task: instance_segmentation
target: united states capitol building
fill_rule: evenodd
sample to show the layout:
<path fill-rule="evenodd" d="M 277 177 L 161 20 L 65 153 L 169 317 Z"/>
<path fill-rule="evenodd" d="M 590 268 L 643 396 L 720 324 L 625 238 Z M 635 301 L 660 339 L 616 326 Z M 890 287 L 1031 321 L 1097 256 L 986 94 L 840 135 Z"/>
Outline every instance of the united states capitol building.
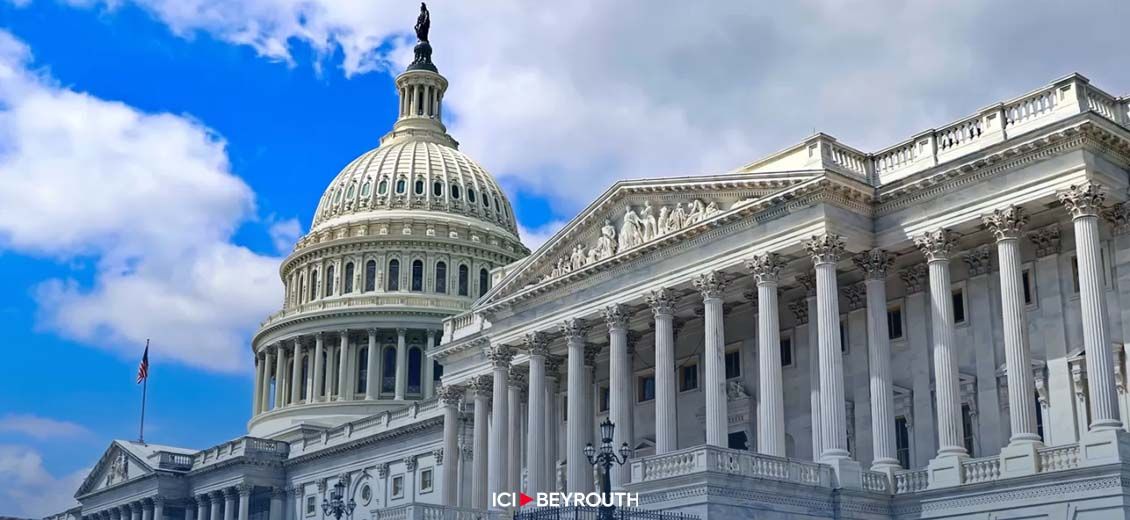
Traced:
<path fill-rule="evenodd" d="M 691 513 L 703 519 L 770 518 L 1130 518 L 1130 365 L 1130 99 L 1114 97 L 1075 74 L 876 151 L 860 151 L 824 133 L 724 174 L 621 181 L 610 187 L 534 253 L 521 243 L 511 205 L 490 172 L 462 153 L 441 122 L 447 81 L 433 65 L 425 29 L 415 62 L 394 81 L 400 97 L 399 118 L 378 146 L 344 166 L 319 198 L 310 229 L 279 267 L 286 299 L 251 339 L 256 378 L 246 435 L 202 450 L 114 440 L 75 495 L 81 505 L 52 520 L 322 520 L 322 503 L 339 482 L 356 505 L 353 519 L 471 520 L 513 514 L 491 507 L 492 492 L 592 491 L 601 481 L 582 453 L 605 417 L 616 424 L 614 446 L 630 445 L 630 460 L 611 472 L 611 489 L 639 493 L 641 508 Z"/>

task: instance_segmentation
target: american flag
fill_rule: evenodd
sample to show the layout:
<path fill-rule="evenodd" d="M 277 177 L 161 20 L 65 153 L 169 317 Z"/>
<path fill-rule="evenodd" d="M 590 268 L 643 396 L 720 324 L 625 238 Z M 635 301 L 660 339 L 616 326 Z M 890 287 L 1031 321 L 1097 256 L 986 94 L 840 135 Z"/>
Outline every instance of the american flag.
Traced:
<path fill-rule="evenodd" d="M 148 350 L 148 341 L 138 368 L 136 384 L 140 384 L 148 378 L 149 369 Z"/>

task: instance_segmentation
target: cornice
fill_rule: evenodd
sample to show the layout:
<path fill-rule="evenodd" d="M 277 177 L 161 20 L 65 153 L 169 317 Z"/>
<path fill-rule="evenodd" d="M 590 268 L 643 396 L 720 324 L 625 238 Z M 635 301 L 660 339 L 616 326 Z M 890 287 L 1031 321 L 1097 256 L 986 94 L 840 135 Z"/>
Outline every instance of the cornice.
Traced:
<path fill-rule="evenodd" d="M 442 428 L 443 416 L 437 415 L 432 417 L 420 420 L 391 430 L 387 430 L 346 442 L 317 450 L 290 458 L 282 463 L 283 467 L 288 467 L 331 456 L 394 438 L 438 428 Z"/>
<path fill-rule="evenodd" d="M 280 265 L 279 274 L 284 277 L 292 270 L 304 264 L 331 256 L 363 253 L 379 255 L 388 254 L 390 249 L 414 249 L 426 252 L 468 256 L 479 259 L 489 260 L 501 265 L 509 264 L 526 256 L 519 252 L 509 251 L 497 246 L 492 246 L 487 243 L 440 237 L 393 235 L 368 235 L 361 237 L 350 237 L 337 239 L 306 246 L 291 253 Z M 409 253 L 415 251 L 403 251 Z"/>
<path fill-rule="evenodd" d="M 418 319 L 434 318 L 437 322 L 436 328 L 441 328 L 439 324 L 444 319 L 464 311 L 467 309 L 434 309 L 398 306 L 399 307 L 374 307 L 355 309 L 350 308 L 316 311 L 309 313 L 304 313 L 282 319 L 278 322 L 265 327 L 261 327 L 254 335 L 251 342 L 254 348 L 263 337 L 281 329 L 295 326 L 300 324 L 340 318 L 361 318 L 384 319 L 400 317 Z M 325 329 L 328 331 L 334 331 L 341 329 L 339 325 Z M 374 324 L 370 321 L 366 324 L 370 326 Z"/>

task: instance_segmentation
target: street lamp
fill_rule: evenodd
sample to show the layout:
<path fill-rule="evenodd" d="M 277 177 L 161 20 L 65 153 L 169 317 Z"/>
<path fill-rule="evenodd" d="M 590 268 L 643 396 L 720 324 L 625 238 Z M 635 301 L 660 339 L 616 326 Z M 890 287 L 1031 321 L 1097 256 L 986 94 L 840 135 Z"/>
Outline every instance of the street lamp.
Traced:
<path fill-rule="evenodd" d="M 325 517 L 333 516 L 336 520 L 341 520 L 343 514 L 347 519 L 351 518 L 356 505 L 355 501 L 351 498 L 346 503 L 343 498 L 345 493 L 345 485 L 340 479 L 332 490 L 329 499 L 323 499 L 322 508 Z"/>
<path fill-rule="evenodd" d="M 610 505 L 606 506 L 603 504 L 611 504 L 610 496 L 611 492 L 610 471 L 614 464 L 624 465 L 632 452 L 627 442 L 622 443 L 619 452 L 619 456 L 614 452 L 613 437 L 615 426 L 607 417 L 600 425 L 601 443 L 598 453 L 590 442 L 583 450 L 589 463 L 600 468 L 602 472 L 602 504 L 600 510 L 600 517 L 606 519 L 611 519 L 614 506 Z"/>

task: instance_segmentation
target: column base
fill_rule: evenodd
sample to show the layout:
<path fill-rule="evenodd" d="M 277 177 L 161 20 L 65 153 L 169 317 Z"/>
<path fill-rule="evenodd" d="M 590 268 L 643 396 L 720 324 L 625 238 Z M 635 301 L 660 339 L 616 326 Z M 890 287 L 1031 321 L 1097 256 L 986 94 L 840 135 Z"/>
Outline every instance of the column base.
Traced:
<path fill-rule="evenodd" d="M 1039 464 L 1038 449 L 1045 447 L 1040 441 L 1020 441 L 1013 442 L 1001 449 L 1000 458 L 1000 467 L 1001 477 L 1012 477 L 1036 474 L 1039 470 Z"/>
<path fill-rule="evenodd" d="M 957 486 L 962 483 L 962 470 L 961 465 L 962 461 L 968 458 L 969 455 L 963 454 L 950 454 L 940 455 L 929 461 L 927 468 L 929 480 L 928 489 L 936 489 L 948 487 Z"/>
<path fill-rule="evenodd" d="M 835 475 L 835 488 L 859 489 L 863 489 L 862 476 L 862 467 L 859 462 L 847 457 L 839 457 L 835 458 L 827 458 L 819 462 L 831 466 Z"/>
<path fill-rule="evenodd" d="M 1085 465 L 1092 466 L 1130 461 L 1130 433 L 1118 427 L 1117 429 L 1090 430 L 1082 439 L 1079 444 L 1081 449 L 1081 458 Z"/>

